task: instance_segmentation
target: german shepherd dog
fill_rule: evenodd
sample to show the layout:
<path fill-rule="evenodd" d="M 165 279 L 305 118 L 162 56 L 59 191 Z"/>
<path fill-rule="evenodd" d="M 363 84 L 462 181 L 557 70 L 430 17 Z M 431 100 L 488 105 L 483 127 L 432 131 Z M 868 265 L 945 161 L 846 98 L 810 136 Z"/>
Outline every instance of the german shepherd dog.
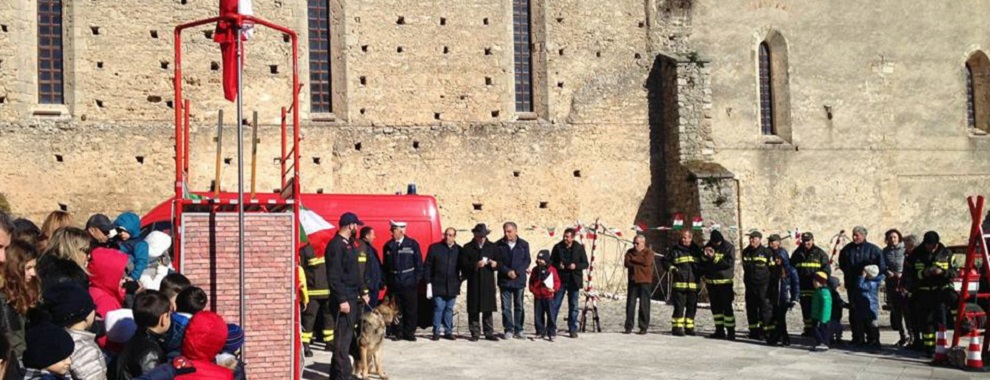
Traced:
<path fill-rule="evenodd" d="M 355 366 L 355 375 L 360 374 L 360 378 L 367 379 L 370 368 L 369 364 L 373 361 L 376 375 L 382 379 L 389 379 L 382 368 L 383 350 L 383 343 L 387 326 L 398 324 L 398 310 L 392 298 L 388 298 L 369 313 L 365 313 L 361 320 L 360 337 L 358 341 L 360 357 Z"/>

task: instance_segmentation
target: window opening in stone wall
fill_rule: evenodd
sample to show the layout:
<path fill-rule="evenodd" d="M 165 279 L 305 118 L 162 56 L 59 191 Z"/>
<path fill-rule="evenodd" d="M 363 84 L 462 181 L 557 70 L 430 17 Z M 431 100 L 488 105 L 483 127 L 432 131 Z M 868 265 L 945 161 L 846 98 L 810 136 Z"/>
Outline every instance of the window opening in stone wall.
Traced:
<path fill-rule="evenodd" d="M 308 17 L 309 49 L 311 112 L 316 113 L 329 113 L 333 111 L 332 107 L 331 88 L 332 82 L 330 56 L 330 18 L 328 0 L 308 0 Z"/>
<path fill-rule="evenodd" d="M 513 20 L 515 83 L 515 106 L 517 112 L 533 112 L 533 94 L 531 29 L 530 0 L 513 0 Z"/>
<path fill-rule="evenodd" d="M 759 45 L 759 72 L 760 122 L 762 134 L 767 135 L 771 135 L 775 134 L 773 122 L 772 85 L 770 54 L 769 46 L 765 41 Z"/>
<path fill-rule="evenodd" d="M 62 28 L 62 0 L 38 0 L 38 86 L 39 104 L 63 104 L 63 61 Z"/>
<path fill-rule="evenodd" d="M 968 126 L 976 132 L 981 134 L 990 133 L 990 60 L 985 53 L 981 51 L 977 51 L 970 56 L 965 65 L 966 73 L 967 105 L 967 116 Z"/>

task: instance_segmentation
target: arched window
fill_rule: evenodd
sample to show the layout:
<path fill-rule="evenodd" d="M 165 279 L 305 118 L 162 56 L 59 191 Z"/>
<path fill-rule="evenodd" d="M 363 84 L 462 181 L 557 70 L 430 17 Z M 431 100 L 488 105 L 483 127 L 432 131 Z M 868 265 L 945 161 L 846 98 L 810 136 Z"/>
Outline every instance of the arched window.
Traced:
<path fill-rule="evenodd" d="M 766 42 L 762 42 L 759 46 L 759 87 L 760 109 L 760 122 L 762 134 L 767 135 L 775 135 L 773 112 L 773 98 L 772 77 L 770 55 L 770 49 Z"/>
<path fill-rule="evenodd" d="M 977 51 L 970 56 L 965 65 L 965 72 L 967 107 L 967 117 L 968 127 L 986 133 L 990 132 L 990 82 L 990 61 L 985 53 L 981 51 Z"/>
<path fill-rule="evenodd" d="M 766 37 L 757 47 L 757 57 L 759 112 L 759 122 L 761 134 L 765 136 L 774 136 L 780 138 L 765 140 L 769 143 L 792 142 L 792 133 L 790 124 L 788 54 L 787 43 L 783 36 L 776 30 L 771 30 Z"/>

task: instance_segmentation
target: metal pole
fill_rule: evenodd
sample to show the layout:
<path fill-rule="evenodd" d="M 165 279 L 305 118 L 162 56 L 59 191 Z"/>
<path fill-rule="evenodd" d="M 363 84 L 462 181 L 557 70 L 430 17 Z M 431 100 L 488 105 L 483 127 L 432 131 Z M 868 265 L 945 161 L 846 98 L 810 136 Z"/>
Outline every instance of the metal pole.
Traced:
<path fill-rule="evenodd" d="M 216 142 L 217 142 L 215 178 L 214 185 L 214 198 L 219 198 L 221 190 L 222 160 L 222 151 L 223 111 L 221 108 L 218 112 L 218 118 Z M 184 154 L 188 155 L 188 151 Z"/>
<path fill-rule="evenodd" d="M 251 155 L 252 162 L 251 163 L 251 199 L 255 199 L 256 189 L 256 181 L 257 159 L 257 148 L 258 140 L 257 136 L 258 128 L 258 112 L 253 110 L 252 136 L 251 145 L 252 150 Z"/>
<path fill-rule="evenodd" d="M 239 322 L 242 328 L 246 328 L 245 323 L 246 304 L 245 273 L 244 230 L 245 226 L 244 203 L 244 186 L 243 121 L 243 44 L 241 38 L 242 25 L 239 21 L 238 30 L 236 34 L 237 43 L 238 89 L 236 106 L 237 116 L 238 181 L 238 240 L 240 299 L 239 300 Z"/>

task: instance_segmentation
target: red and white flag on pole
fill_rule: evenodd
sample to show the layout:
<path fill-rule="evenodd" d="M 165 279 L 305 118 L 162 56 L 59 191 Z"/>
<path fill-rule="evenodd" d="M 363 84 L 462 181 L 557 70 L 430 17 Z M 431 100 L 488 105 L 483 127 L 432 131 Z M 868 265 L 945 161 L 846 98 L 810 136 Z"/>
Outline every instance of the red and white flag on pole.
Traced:
<path fill-rule="evenodd" d="M 213 39 L 221 46 L 223 69 L 223 86 L 225 100 L 234 101 L 237 97 L 238 88 L 237 77 L 238 70 L 237 55 L 237 25 L 227 20 L 222 20 L 217 23 Z M 251 0 L 220 0 L 220 16 L 245 15 L 253 15 Z M 253 33 L 253 24 L 244 23 L 241 35 L 242 40 L 248 40 Z M 243 54 L 240 61 L 243 66 Z"/>

